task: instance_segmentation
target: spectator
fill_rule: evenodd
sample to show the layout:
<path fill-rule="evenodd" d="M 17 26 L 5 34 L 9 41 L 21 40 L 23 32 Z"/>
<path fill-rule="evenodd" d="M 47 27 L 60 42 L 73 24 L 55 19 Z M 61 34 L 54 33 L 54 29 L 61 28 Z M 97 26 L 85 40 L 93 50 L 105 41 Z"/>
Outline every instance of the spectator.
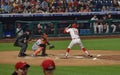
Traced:
<path fill-rule="evenodd" d="M 110 26 L 110 30 L 113 34 L 116 30 L 116 26 L 113 22 Z M 107 16 L 108 21 L 109 20 L 112 20 L 112 14 L 109 13 Z"/>
<path fill-rule="evenodd" d="M 95 13 L 91 19 L 91 21 L 95 21 L 93 23 L 94 33 L 97 33 L 98 25 L 97 21 L 98 21 L 97 15 Z"/>
<path fill-rule="evenodd" d="M 67 7 L 72 6 L 73 2 L 73 0 L 66 0 L 66 1 L 68 5 L 69 6 Z"/>
<path fill-rule="evenodd" d="M 8 13 L 9 12 L 8 3 L 3 2 L 3 4 L 1 4 L 1 7 L 3 11 L 3 13 Z"/>
<path fill-rule="evenodd" d="M 78 3 L 79 5 L 78 0 L 74 0 L 73 3 L 74 7 L 78 7 Z"/>
<path fill-rule="evenodd" d="M 100 24 L 97 22 L 95 22 L 94 27 L 94 31 L 95 35 L 97 33 L 102 33 L 103 31 L 103 25 L 101 21 Z"/>
<path fill-rule="evenodd" d="M 30 2 L 27 0 L 25 0 L 23 3 L 24 7 L 27 9 L 31 8 L 30 7 Z"/>
<path fill-rule="evenodd" d="M 101 33 L 103 32 L 103 23 L 101 21 L 100 24 L 98 26 L 98 32 Z"/>
<path fill-rule="evenodd" d="M 44 75 L 54 75 L 54 71 L 56 68 L 55 62 L 51 59 L 47 59 L 43 60 L 43 62 L 41 64 L 43 71 Z"/>
<path fill-rule="evenodd" d="M 120 8 L 120 0 L 118 0 L 118 4 Z"/>
<path fill-rule="evenodd" d="M 13 7 L 12 3 L 10 2 L 8 2 L 8 13 L 12 13 Z"/>
<path fill-rule="evenodd" d="M 98 21 L 97 15 L 95 13 L 92 18 L 91 19 L 91 20 Z"/>
<path fill-rule="evenodd" d="M 15 66 L 15 71 L 11 74 L 14 75 L 27 75 L 28 74 L 28 70 L 30 66 L 30 65 L 23 61 L 20 61 L 16 63 Z"/>
<path fill-rule="evenodd" d="M 102 12 L 106 12 L 111 10 L 112 9 L 108 6 L 103 5 L 101 10 Z"/>
<path fill-rule="evenodd" d="M 41 4 L 43 10 L 45 13 L 48 6 L 48 2 L 45 0 L 43 0 L 43 2 Z"/>
<path fill-rule="evenodd" d="M 120 22 L 117 26 L 117 27 L 116 31 L 120 33 Z"/>
<path fill-rule="evenodd" d="M 95 22 L 93 28 L 94 28 L 94 32 L 95 34 L 98 33 L 98 24 L 99 23 Z"/>
<path fill-rule="evenodd" d="M 87 6 L 89 5 L 85 6 L 84 12 L 91 12 L 91 10 L 89 6 Z"/>
<path fill-rule="evenodd" d="M 36 4 L 36 0 L 30 0 L 30 4 L 33 6 L 37 5 Z"/>
<path fill-rule="evenodd" d="M 116 25 L 114 24 L 113 23 L 110 27 L 112 28 L 110 29 L 113 34 L 116 30 Z"/>
<path fill-rule="evenodd" d="M 113 6 L 115 9 L 115 11 L 118 11 L 119 9 L 119 5 L 117 0 L 113 0 Z"/>
<path fill-rule="evenodd" d="M 46 33 L 49 34 L 54 34 L 54 27 L 53 23 L 52 23 L 48 24 L 48 25 L 45 30 Z"/>
<path fill-rule="evenodd" d="M 42 35 L 42 28 L 41 24 L 38 24 L 35 29 L 34 31 L 34 35 Z"/>
<path fill-rule="evenodd" d="M 120 10 L 119 5 L 120 7 L 120 1 L 118 0 L 109 1 L 109 0 L 108 1 L 92 0 L 7 0 L 3 1 L 3 0 L 1 2 L 2 13 L 21 13 L 17 11 L 19 10 L 18 9 L 20 10 L 21 8 L 21 12 L 22 14 L 24 9 L 25 10 L 29 12 L 31 10 L 35 9 L 34 12 L 33 11 L 30 13 L 35 13 L 39 11 L 37 10 L 42 7 L 42 11 L 49 13 L 51 13 L 52 7 L 56 8 L 55 9 L 55 10 L 59 8 L 57 7 L 60 7 L 59 10 L 60 8 L 67 11 L 66 9 L 70 7 L 72 8 L 73 12 L 78 12 L 78 9 L 79 11 L 82 7 L 84 10 L 84 12 L 99 11 L 109 11 L 113 10 L 114 7 L 115 11 L 119 11 Z M 48 6 L 49 8 L 50 11 L 48 12 Z"/>
<path fill-rule="evenodd" d="M 107 16 L 108 21 L 109 20 L 112 20 L 112 14 L 110 12 Z"/>
<path fill-rule="evenodd" d="M 84 12 L 84 8 L 82 7 L 81 6 L 79 12 Z"/>
<path fill-rule="evenodd" d="M 107 22 L 103 24 L 103 31 L 104 33 L 108 33 L 109 31 L 109 26 Z"/>
<path fill-rule="evenodd" d="M 70 6 L 68 8 L 68 12 L 74 12 L 73 8 Z"/>
<path fill-rule="evenodd" d="M 107 23 L 107 15 L 103 15 L 99 21 L 102 22 L 103 22 L 103 26 L 104 28 L 104 24 Z"/>

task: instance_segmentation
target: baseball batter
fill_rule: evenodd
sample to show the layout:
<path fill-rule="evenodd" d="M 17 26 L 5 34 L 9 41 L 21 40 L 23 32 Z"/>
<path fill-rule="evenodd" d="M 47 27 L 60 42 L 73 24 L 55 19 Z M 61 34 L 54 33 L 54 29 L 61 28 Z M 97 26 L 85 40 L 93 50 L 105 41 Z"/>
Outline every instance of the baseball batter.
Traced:
<path fill-rule="evenodd" d="M 87 50 L 83 45 L 79 36 L 79 33 L 77 28 L 77 24 L 75 23 L 73 23 L 71 28 L 67 28 L 69 27 L 65 28 L 64 33 L 69 33 L 70 35 L 72 40 L 69 45 L 67 49 L 66 50 L 66 56 L 65 54 L 66 58 L 67 58 L 71 48 L 75 45 L 78 45 L 82 50 L 83 51 L 90 57 L 92 57 L 92 55 L 90 55 L 90 54 Z"/>

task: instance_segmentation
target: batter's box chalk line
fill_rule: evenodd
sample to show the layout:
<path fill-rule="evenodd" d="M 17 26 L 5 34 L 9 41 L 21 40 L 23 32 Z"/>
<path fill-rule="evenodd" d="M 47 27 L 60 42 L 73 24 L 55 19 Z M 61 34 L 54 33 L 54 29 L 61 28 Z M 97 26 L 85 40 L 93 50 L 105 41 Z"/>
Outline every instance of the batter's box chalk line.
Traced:
<path fill-rule="evenodd" d="M 84 56 L 80 55 L 70 55 L 66 58 L 65 55 L 63 55 L 58 57 L 60 58 L 58 59 L 81 59 L 86 58 Z"/>

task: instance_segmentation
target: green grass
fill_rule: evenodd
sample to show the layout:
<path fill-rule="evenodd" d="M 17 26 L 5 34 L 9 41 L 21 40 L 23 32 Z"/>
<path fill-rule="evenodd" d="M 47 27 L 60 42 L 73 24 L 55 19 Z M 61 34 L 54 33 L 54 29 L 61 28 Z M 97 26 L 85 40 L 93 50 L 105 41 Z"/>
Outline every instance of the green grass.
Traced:
<path fill-rule="evenodd" d="M 57 66 L 55 72 L 54 71 L 55 74 L 53 75 L 120 75 L 120 65 L 115 65 L 111 66 Z M 0 64 L 0 75 L 11 75 L 11 74 L 14 70 L 14 65 L 4 64 Z M 43 75 L 43 74 L 42 70 L 40 66 L 31 66 L 29 70 L 29 71 L 28 75 Z"/>
<path fill-rule="evenodd" d="M 92 50 L 120 50 L 120 38 L 114 38 L 112 39 L 96 39 L 86 40 L 82 40 L 83 44 L 87 49 Z M 55 48 L 52 50 L 65 50 L 69 44 L 71 40 L 66 40 L 62 41 L 51 41 L 49 42 L 55 45 Z M 0 51 L 6 51 L 15 50 L 19 50 L 20 48 L 19 47 L 15 47 L 14 48 L 13 43 L 0 43 Z M 75 46 L 71 49 L 76 50 L 81 49 L 77 46 Z M 31 50 L 32 44 L 34 43 L 29 43 L 28 50 Z M 48 50 L 48 47 L 47 48 Z"/>
<path fill-rule="evenodd" d="M 56 71 L 55 69 L 55 74 L 53 75 L 120 75 L 120 65 L 115 65 L 111 66 L 57 66 Z M 98 39 L 86 40 L 82 40 L 83 43 L 85 47 L 91 50 L 120 50 L 120 38 L 115 38 L 113 39 Z M 0 75 L 11 75 L 11 74 L 14 70 L 14 66 L 13 64 L 9 65 L 11 64 L 0 64 Z M 71 40 L 65 40 L 63 41 L 50 41 L 51 43 L 55 45 L 54 51 L 55 50 L 62 50 L 66 49 Z M 20 49 L 19 47 L 15 47 L 14 48 L 13 43 L 0 43 L 0 51 L 7 51 L 18 50 Z M 43 75 L 43 74 L 42 70 L 40 66 L 33 66 L 32 64 L 30 69 L 29 70 L 29 74 L 27 75 Z M 28 50 L 32 50 L 31 49 L 33 43 L 30 43 L 28 47 Z M 71 49 L 76 50 L 80 49 L 78 48 L 80 47 L 75 46 Z M 86 63 L 88 63 L 87 61 Z M 47 48 L 48 50 L 48 47 Z"/>

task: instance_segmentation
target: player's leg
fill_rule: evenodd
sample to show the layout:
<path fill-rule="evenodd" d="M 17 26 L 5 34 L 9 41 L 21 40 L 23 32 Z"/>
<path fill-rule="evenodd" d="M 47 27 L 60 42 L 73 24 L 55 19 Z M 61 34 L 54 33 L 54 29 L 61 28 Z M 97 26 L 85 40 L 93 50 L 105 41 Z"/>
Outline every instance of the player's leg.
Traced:
<path fill-rule="evenodd" d="M 74 44 L 74 40 L 72 40 L 66 50 L 66 55 L 65 53 L 66 58 L 67 58 L 70 51 Z"/>
<path fill-rule="evenodd" d="M 47 56 L 46 51 L 46 45 L 45 43 L 42 50 L 42 54 L 40 55 L 44 56 Z"/>
<path fill-rule="evenodd" d="M 19 42 L 20 43 L 18 43 L 21 48 L 19 52 L 18 57 L 26 56 L 25 52 L 27 48 L 27 44 Z"/>
<path fill-rule="evenodd" d="M 38 47 L 37 50 L 34 50 L 33 56 L 37 56 L 39 54 L 37 53 L 41 53 L 39 52 L 44 48 L 42 47 Z"/>
<path fill-rule="evenodd" d="M 33 51 L 35 52 L 32 54 L 36 56 L 42 49 L 43 51 L 43 48 L 47 45 L 43 44 L 40 44 L 37 49 L 38 50 Z"/>
<path fill-rule="evenodd" d="M 80 48 L 81 48 L 84 53 L 91 57 L 92 57 L 92 56 L 83 45 L 81 41 L 82 40 L 78 40 L 80 41 L 78 44 Z"/>

